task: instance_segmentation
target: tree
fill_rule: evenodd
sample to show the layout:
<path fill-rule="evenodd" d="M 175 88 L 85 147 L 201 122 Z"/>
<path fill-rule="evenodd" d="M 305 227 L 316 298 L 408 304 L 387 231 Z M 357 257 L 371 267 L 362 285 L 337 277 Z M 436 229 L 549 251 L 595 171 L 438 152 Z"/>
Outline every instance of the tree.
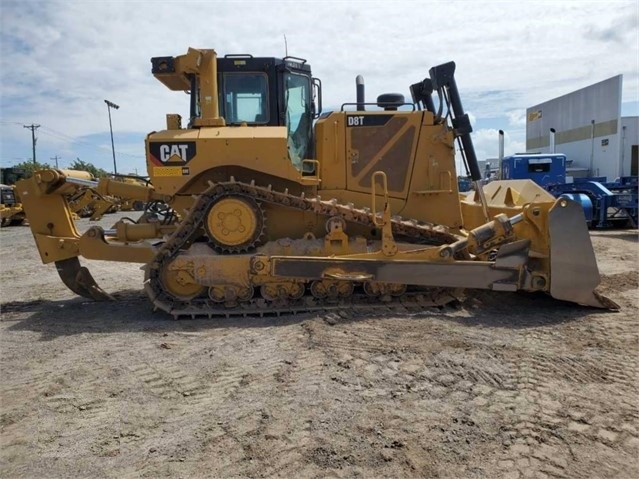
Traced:
<path fill-rule="evenodd" d="M 86 171 L 92 174 L 96 178 L 107 176 L 108 172 L 100 168 L 98 168 L 92 164 L 84 161 L 79 158 L 75 158 L 77 159 L 69 166 L 69 169 L 81 171 Z"/>
<path fill-rule="evenodd" d="M 17 180 L 25 178 L 29 178 L 33 176 L 34 172 L 38 170 L 51 168 L 49 164 L 36 162 L 30 161 L 25 161 L 8 168 L 3 168 L 6 172 L 6 176 L 16 176 L 10 181 L 4 178 L 2 180 L 12 184 Z M 3 178 L 5 175 L 3 173 Z"/>

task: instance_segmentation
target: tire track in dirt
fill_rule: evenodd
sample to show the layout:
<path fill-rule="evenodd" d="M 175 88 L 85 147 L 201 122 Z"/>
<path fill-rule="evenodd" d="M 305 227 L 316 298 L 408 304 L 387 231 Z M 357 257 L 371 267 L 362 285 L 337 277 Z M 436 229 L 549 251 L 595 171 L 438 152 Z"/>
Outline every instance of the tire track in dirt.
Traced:
<path fill-rule="evenodd" d="M 246 438 L 238 439 L 244 442 L 250 456 L 264 466 L 251 465 L 245 469 L 249 476 L 274 477 L 294 477 L 305 474 L 306 466 L 303 460 L 305 451 L 312 447 L 314 443 L 312 419 L 298 412 L 320 408 L 328 393 L 322 386 L 326 378 L 327 358 L 324 349 L 318 346 L 314 333 L 315 320 L 306 320 L 298 326 L 300 330 L 287 343 L 286 353 L 274 367 L 268 377 L 271 379 L 258 426 L 246 436 L 252 440 L 250 447 L 246 442 Z"/>
<path fill-rule="evenodd" d="M 119 450 L 119 445 L 114 445 L 111 440 L 106 444 L 100 444 L 102 438 L 120 436 L 121 423 L 113 418 L 119 418 L 120 403 L 113 398 L 109 397 L 96 386 L 101 382 L 98 377 L 94 381 L 86 382 L 89 387 L 83 387 L 66 390 L 60 394 L 46 397 L 39 411 L 39 419 L 42 424 L 51 424 L 51 419 L 57 417 L 55 423 L 63 423 L 67 426 L 62 430 L 44 426 L 39 428 L 40 437 L 39 442 L 47 443 L 58 442 L 60 446 L 55 450 L 49 449 L 43 456 L 57 457 L 61 448 L 67 449 L 70 454 L 78 458 L 93 454 L 105 457 L 116 455 Z"/>
<path fill-rule="evenodd" d="M 180 396 L 191 398 L 191 402 L 197 403 L 203 400 L 211 386 L 201 375 L 196 376 L 189 374 L 187 370 L 178 364 L 169 364 L 154 365 L 147 362 L 140 362 L 129 368 L 127 372 L 140 380 L 140 385 L 153 395 L 162 400 L 173 399 Z"/>
<path fill-rule="evenodd" d="M 357 467 L 365 453 L 367 467 L 379 460 L 377 474 L 394 461 L 406 461 L 421 470 L 432 472 L 432 462 L 420 459 L 431 449 L 431 439 L 422 437 L 424 430 L 415 425 L 420 422 L 404 423 L 403 429 L 410 431 L 411 441 L 384 437 L 383 429 L 353 428 L 361 408 L 378 408 L 383 404 L 381 417 L 388 416 L 384 422 L 402 420 L 392 411 L 398 406 L 397 401 L 406 401 L 410 404 L 436 400 L 444 404 L 477 399 L 480 407 L 489 408 L 491 394 L 496 390 L 507 390 L 515 388 L 511 370 L 503 365 L 498 353 L 487 354 L 479 361 L 464 349 L 472 347 L 469 343 L 450 341 L 453 351 L 442 352 L 442 345 L 415 332 L 415 322 L 398 320 L 364 320 L 342 324 L 328 322 L 322 317 L 306 325 L 309 336 L 309 347 L 324 354 L 313 358 L 305 357 L 304 362 L 312 366 L 312 371 L 296 378 L 294 368 L 286 374 L 297 379 L 295 387 L 308 394 L 309 384 L 324 388 L 316 393 L 317 399 L 313 405 L 317 411 L 313 427 L 313 440 L 305 446 L 303 465 L 304 475 L 312 477 L 325 467 L 332 471 Z M 453 418 L 449 431 L 431 431 L 428 436 L 438 436 L 452 444 L 467 433 L 485 439 L 477 424 L 468 418 Z M 330 421 L 324 424 L 323 399 L 331 396 L 351 398 L 356 405 L 342 404 L 340 414 L 343 419 L 338 426 Z M 296 470 L 293 460 L 288 460 L 289 467 L 274 468 L 269 475 L 288 477 L 300 468 L 299 462 Z M 351 447 L 339 448 L 340 440 L 344 440 Z M 357 454 L 352 453 L 353 444 L 360 443 Z M 464 442 L 464 451 L 470 447 Z M 442 410 L 442 417 L 448 415 Z M 429 348 L 431 341 L 435 347 Z"/>
<path fill-rule="evenodd" d="M 445 386 L 464 381 L 472 383 L 473 385 L 480 384 L 499 390 L 511 390 L 515 388 L 512 372 L 503 359 L 494 354 L 482 354 L 482 359 L 478 361 L 476 355 L 471 356 L 460 352 L 456 353 L 444 352 L 437 355 L 429 367 L 430 371 L 436 371 L 435 381 Z"/>
<path fill-rule="evenodd" d="M 168 441 L 156 448 L 156 452 L 146 465 L 137 468 L 130 475 L 153 476 L 163 470 L 165 462 L 175 463 L 195 460 L 210 464 L 212 472 L 223 476 L 245 470 L 249 472 L 258 458 L 267 457 L 270 464 L 278 454 L 283 456 L 283 465 L 289 460 L 285 457 L 287 449 L 292 450 L 291 444 L 279 440 L 277 421 L 289 422 L 291 416 L 275 417 L 269 411 L 279 408 L 279 403 L 273 405 L 274 393 L 296 356 L 300 341 L 304 336 L 300 331 L 299 325 L 283 326 L 287 333 L 276 335 L 247 330 L 217 340 L 214 349 L 204 345 L 199 353 L 196 347 L 189 347 L 190 356 L 204 356 L 203 364 L 209 364 L 204 386 L 189 376 L 176 364 L 165 370 L 140 373 L 142 378 L 147 378 L 162 401 L 169 402 L 174 390 L 178 390 L 184 396 L 186 414 L 171 418 L 164 424 L 179 437 L 189 437 L 194 439 L 178 444 Z M 238 339 L 243 344 L 243 348 L 237 348 Z"/>
<path fill-rule="evenodd" d="M 581 476 L 609 477 L 613 475 L 623 475 L 629 465 L 618 459 L 611 461 L 592 461 L 581 445 L 587 444 L 589 448 L 607 448 L 617 445 L 618 441 L 637 441 L 630 433 L 619 434 L 610 429 L 610 425 L 617 422 L 624 423 L 635 408 L 624 407 L 620 401 L 615 409 L 610 409 L 606 403 L 600 403 L 596 389 L 606 389 L 615 394 L 617 399 L 634 398 L 637 390 L 631 371 L 636 370 L 636 360 L 628 358 L 620 348 L 615 347 L 611 350 L 602 350 L 602 354 L 597 358 L 539 350 L 545 343 L 544 333 L 532 331 L 523 335 L 525 347 L 516 362 L 517 380 L 517 394 L 508 409 L 511 413 L 506 415 L 502 431 L 507 449 L 496 465 L 512 477 L 523 477 L 531 471 L 559 478 Z M 586 416 L 574 413 L 576 404 L 578 409 L 591 408 L 605 412 L 606 423 L 595 429 L 587 423 Z"/>
<path fill-rule="evenodd" d="M 34 438 L 29 438 L 29 443 L 34 442 L 40 445 L 36 462 L 61 455 L 60 451 L 65 450 L 64 457 L 76 458 L 89 453 L 90 443 L 106 429 L 112 434 L 114 429 L 110 426 L 110 419 L 116 411 L 116 402 L 109 396 L 110 388 L 103 383 L 110 375 L 99 363 L 90 368 L 83 360 L 72 361 L 68 367 L 60 369 L 53 364 L 53 359 L 64 356 L 75 357 L 85 344 L 86 338 L 79 338 L 62 351 L 57 343 L 36 343 L 36 347 L 27 351 L 19 369 L 11 372 L 3 372 L 3 376 L 16 374 L 21 379 L 9 381 L 4 376 L 2 383 L 3 413 L 8 415 L 3 428 L 3 437 L 17 439 L 3 443 L 3 447 L 24 448 L 26 444 L 21 436 L 12 432 L 31 428 L 37 432 Z M 36 363 L 29 358 L 39 350 L 49 360 Z M 54 424 L 65 424 L 62 429 Z"/>
<path fill-rule="evenodd" d="M 344 373 L 350 370 L 347 362 L 354 357 L 349 353 L 356 351 L 387 349 L 379 338 L 354 338 L 343 340 L 344 331 L 335 327 L 335 316 L 331 313 L 325 317 L 321 316 L 301 323 L 305 338 L 297 346 L 289 359 L 285 360 L 275 379 L 274 402 L 270 402 L 269 410 L 279 410 L 279 415 L 268 414 L 262 424 L 264 441 L 255 440 L 251 449 L 252 456 L 267 467 L 245 469 L 250 476 L 279 477 L 312 477 L 344 467 L 351 467 L 362 459 L 352 452 L 354 448 L 353 441 L 361 444 L 361 449 L 370 450 L 370 446 L 354 431 L 348 431 L 356 412 L 352 409 L 358 400 L 353 396 L 353 404 L 343 403 L 336 399 L 364 389 L 352 376 Z M 332 417 L 337 408 L 342 420 L 335 422 Z M 340 445 L 345 437 L 349 437 L 348 446 Z"/>
<path fill-rule="evenodd" d="M 464 341 L 449 340 L 441 342 L 443 347 L 452 347 L 454 352 L 433 352 L 426 368 L 410 370 L 422 382 L 421 386 L 411 387 L 409 393 L 419 393 L 423 397 L 458 403 L 467 399 L 462 393 L 470 393 L 472 404 L 502 418 L 506 424 L 501 431 L 504 447 L 509 451 L 499 459 L 497 468 L 514 477 L 527 474 L 532 470 L 555 477 L 573 477 L 576 470 L 582 471 L 582 477 L 587 477 L 594 469 L 605 475 L 610 472 L 623 473 L 625 464 L 618 462 L 580 467 L 570 443 L 572 431 L 566 431 L 576 423 L 566 421 L 564 406 L 553 396 L 556 391 L 603 386 L 621 392 L 623 397 L 637 392 L 636 381 L 637 361 L 627 354 L 628 348 L 622 343 L 598 355 L 585 357 L 566 353 L 556 338 L 556 330 L 568 329 L 561 325 L 550 328 L 523 330 L 523 336 L 515 330 L 511 335 L 516 344 L 534 344 L 515 358 L 506 358 L 498 354 L 469 353 L 467 362 L 461 349 L 473 349 L 475 339 L 482 344 L 491 331 L 464 331 Z M 346 350 L 355 357 L 349 364 L 359 364 L 361 378 L 383 377 L 386 385 L 401 382 L 391 374 L 384 377 L 385 366 L 395 353 L 393 336 L 373 329 L 362 334 L 360 330 L 350 337 L 361 340 L 355 348 L 349 345 L 348 334 L 341 337 L 334 335 L 319 339 L 327 330 L 316 331 L 315 340 L 335 351 Z M 598 437 L 587 438 L 592 442 L 615 447 L 621 441 L 626 449 L 636 451 L 636 436 L 629 422 L 622 422 L 625 431 L 623 436 L 615 437 L 615 429 L 599 429 Z M 400 338 L 396 344 L 401 344 L 398 356 L 403 363 L 412 348 L 412 336 L 397 333 L 400 328 L 393 328 Z M 606 332 L 615 337 L 626 337 L 633 330 L 619 323 Z M 596 400 L 597 393 L 583 394 L 586 401 Z M 631 408 L 626 407 L 626 421 L 634 416 Z M 617 442 L 609 442 L 614 436 Z"/>

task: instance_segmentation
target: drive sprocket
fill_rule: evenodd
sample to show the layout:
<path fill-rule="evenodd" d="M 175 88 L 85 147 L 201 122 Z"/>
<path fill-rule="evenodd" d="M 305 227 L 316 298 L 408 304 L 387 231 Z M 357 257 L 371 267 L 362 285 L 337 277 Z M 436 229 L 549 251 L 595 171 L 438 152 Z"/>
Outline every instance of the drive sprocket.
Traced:
<path fill-rule="evenodd" d="M 223 253 L 238 253 L 250 251 L 261 244 L 266 221 L 266 215 L 260 204 L 252 198 L 242 195 L 231 193 L 216 199 L 209 207 L 205 215 L 204 227 L 210 241 L 216 250 Z"/>

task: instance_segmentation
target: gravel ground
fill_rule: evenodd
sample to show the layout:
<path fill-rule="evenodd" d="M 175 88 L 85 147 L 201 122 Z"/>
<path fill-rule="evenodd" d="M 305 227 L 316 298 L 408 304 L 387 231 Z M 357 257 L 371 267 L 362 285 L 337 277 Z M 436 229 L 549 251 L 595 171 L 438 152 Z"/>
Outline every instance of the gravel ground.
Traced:
<path fill-rule="evenodd" d="M 3 271 L 0 293 L 0 478 L 148 477 L 313 477 L 580 478 L 639 477 L 638 342 L 639 333 L 638 254 L 636 230 L 593 231 L 591 235 L 602 274 L 601 291 L 623 307 L 616 313 L 563 304 L 548 297 L 506 293 L 474 293 L 460 306 L 403 315 L 396 312 L 310 314 L 279 318 L 175 321 L 160 312 L 153 312 L 141 289 L 143 274 L 137 265 L 85 261 L 99 284 L 121 300 L 113 303 L 90 303 L 67 290 L 51 265 L 42 266 L 28 227 L 12 227 L 0 229 L 0 261 Z M 100 224 L 109 228 L 121 213 L 106 216 Z M 80 220 L 81 231 L 94 223 Z"/>

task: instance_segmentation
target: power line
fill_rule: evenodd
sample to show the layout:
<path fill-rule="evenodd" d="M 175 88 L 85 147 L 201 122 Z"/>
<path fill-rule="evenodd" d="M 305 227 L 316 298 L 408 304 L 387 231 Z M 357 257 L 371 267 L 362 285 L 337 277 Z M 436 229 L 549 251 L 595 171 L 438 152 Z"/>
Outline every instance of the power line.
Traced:
<path fill-rule="evenodd" d="M 55 161 L 56 169 L 58 168 L 58 159 L 60 159 L 62 158 L 57 155 L 55 157 L 51 157 L 50 160 L 54 160 Z"/>
<path fill-rule="evenodd" d="M 32 125 L 23 125 L 24 129 L 25 128 L 31 129 L 32 135 L 33 160 L 33 163 L 36 164 L 36 143 L 37 139 L 35 136 L 35 130 L 41 127 L 38 125 L 30 124 Z"/>
<path fill-rule="evenodd" d="M 43 133 L 56 138 L 69 141 L 76 143 L 80 145 L 84 145 L 92 148 L 96 150 L 100 150 L 105 151 L 111 149 L 105 146 L 100 146 L 93 143 L 70 136 L 45 126 L 42 126 Z M 146 156 L 142 154 L 135 154 L 125 153 L 118 150 L 117 152 L 119 156 L 122 156 L 134 158 L 146 158 Z"/>
<path fill-rule="evenodd" d="M 29 125 L 25 126 L 24 122 L 20 122 L 5 120 L 0 120 L 0 124 L 9 124 L 22 125 L 26 128 L 30 128 L 33 126 L 40 129 L 41 134 L 44 134 L 58 139 L 76 143 L 93 149 L 97 151 L 107 151 L 111 149 L 106 146 L 101 146 L 91 142 L 79 139 L 79 138 L 70 136 L 64 133 L 55 130 L 44 125 Z M 126 153 L 119 150 L 115 152 L 120 156 L 135 159 L 145 159 L 147 155 L 139 154 Z"/>

